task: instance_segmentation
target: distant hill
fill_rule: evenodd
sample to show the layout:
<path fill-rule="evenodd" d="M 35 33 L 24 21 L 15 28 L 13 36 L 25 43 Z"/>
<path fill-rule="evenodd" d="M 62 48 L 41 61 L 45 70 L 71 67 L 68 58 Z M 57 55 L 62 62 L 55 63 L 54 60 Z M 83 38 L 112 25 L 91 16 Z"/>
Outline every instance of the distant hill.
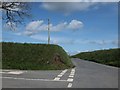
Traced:
<path fill-rule="evenodd" d="M 23 43 L 25 44 L 17 43 L 9 43 L 3 42 L 2 45 L 2 68 L 5 69 L 13 69 L 30 70 L 51 70 L 58 69 L 56 70 L 61 69 L 72 68 L 73 66 L 73 65 L 69 57 L 65 51 L 64 52 L 63 48 L 57 45 L 39 44 L 31 44 Z"/>
<path fill-rule="evenodd" d="M 100 50 L 89 52 L 83 52 L 72 56 L 70 57 L 77 58 L 78 58 L 91 61 L 99 63 L 113 66 L 118 67 L 120 67 L 120 48 L 116 48 L 114 49 L 104 50 Z"/>

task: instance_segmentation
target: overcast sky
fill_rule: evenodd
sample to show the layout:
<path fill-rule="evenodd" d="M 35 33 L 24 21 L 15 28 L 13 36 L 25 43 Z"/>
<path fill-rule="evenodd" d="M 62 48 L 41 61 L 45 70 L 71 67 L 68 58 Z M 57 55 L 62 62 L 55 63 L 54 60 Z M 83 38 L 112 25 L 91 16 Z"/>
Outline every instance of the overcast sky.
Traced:
<path fill-rule="evenodd" d="M 60 3 L 42 3 L 38 2 L 34 3 L 33 2 L 28 4 L 32 5 L 31 6 L 31 11 L 32 15 L 33 15 L 31 19 L 27 19 L 25 20 L 25 24 L 19 26 L 16 31 L 10 31 L 8 27 L 3 23 L 2 41 L 11 42 L 20 42 L 25 43 L 23 42 L 32 43 L 47 43 L 47 18 L 51 19 L 50 20 L 50 28 L 51 44 L 57 44 L 63 47 L 68 53 L 73 54 L 80 52 L 87 51 L 97 50 L 102 49 L 116 48 L 118 45 L 118 8 L 117 3 L 99 3 L 95 2 L 91 3 L 74 3 L 64 3 L 66 2 Z"/>

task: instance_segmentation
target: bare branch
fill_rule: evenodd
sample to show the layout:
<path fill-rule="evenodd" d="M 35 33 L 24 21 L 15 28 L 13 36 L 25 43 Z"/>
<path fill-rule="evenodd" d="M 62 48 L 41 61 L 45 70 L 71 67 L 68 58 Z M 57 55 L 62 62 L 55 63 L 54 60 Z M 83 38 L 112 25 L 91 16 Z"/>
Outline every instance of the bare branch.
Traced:
<path fill-rule="evenodd" d="M 18 23 L 22 23 L 23 22 L 25 17 L 29 17 L 30 15 L 29 10 L 30 12 L 30 8 L 27 2 L 2 2 L 2 4 L 1 6 L 0 4 L 0 9 L 4 10 L 3 11 L 3 16 L 2 14 L 3 21 L 4 19 L 6 23 L 10 22 L 11 23 L 15 23 L 17 26 Z M 1 1 L 0 3 L 1 4 Z"/>

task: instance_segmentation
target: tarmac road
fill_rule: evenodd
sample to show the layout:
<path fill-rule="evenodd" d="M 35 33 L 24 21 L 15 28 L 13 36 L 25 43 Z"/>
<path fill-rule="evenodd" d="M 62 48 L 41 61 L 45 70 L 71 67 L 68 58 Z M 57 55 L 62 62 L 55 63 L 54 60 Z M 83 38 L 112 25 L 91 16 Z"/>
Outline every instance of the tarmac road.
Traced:
<path fill-rule="evenodd" d="M 76 67 L 71 69 L 61 70 L 49 70 L 51 71 L 35 70 L 34 71 L 28 70 L 29 71 L 24 70 L 20 71 L 21 70 L 4 70 L 1 72 L 0 73 L 2 73 L 2 88 L 118 88 L 118 68 L 113 67 L 100 64 L 95 63 L 93 62 L 82 60 L 75 58 L 72 59 L 72 60 Z"/>

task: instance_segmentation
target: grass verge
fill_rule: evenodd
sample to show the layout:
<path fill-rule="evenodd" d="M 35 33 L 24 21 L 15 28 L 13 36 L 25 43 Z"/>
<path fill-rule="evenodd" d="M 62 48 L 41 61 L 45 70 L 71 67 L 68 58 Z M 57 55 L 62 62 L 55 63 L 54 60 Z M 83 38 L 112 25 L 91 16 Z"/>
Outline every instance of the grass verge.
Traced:
<path fill-rule="evenodd" d="M 95 62 L 108 65 L 118 67 L 120 67 L 120 48 L 116 48 L 114 49 L 104 50 L 100 50 L 89 52 L 83 52 L 72 56 L 70 57 L 77 58 L 78 58 L 86 60 Z"/>
<path fill-rule="evenodd" d="M 71 68 L 74 66 L 71 61 L 69 57 L 62 47 L 61 47 L 57 45 L 39 44 L 31 44 L 23 43 L 25 44 L 17 43 L 10 43 L 2 42 L 2 68 L 5 69 L 12 69 L 29 70 L 58 70 L 62 69 Z"/>

